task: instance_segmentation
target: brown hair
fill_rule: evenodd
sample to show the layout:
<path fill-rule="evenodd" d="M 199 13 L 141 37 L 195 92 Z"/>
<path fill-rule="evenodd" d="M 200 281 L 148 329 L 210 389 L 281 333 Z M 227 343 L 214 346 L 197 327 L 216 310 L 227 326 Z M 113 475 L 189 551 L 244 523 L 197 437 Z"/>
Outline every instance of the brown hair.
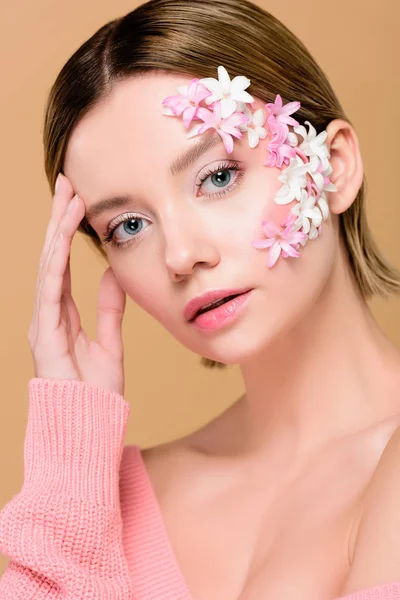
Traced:
<path fill-rule="evenodd" d="M 251 80 L 250 93 L 266 102 L 274 102 L 277 92 L 281 95 L 283 103 L 299 100 L 302 105 L 295 117 L 302 124 L 308 119 L 319 132 L 324 130 L 332 119 L 341 118 L 351 124 L 325 75 L 303 43 L 274 16 L 247 0 L 150 0 L 126 15 L 107 23 L 79 47 L 62 68 L 50 91 L 46 107 L 43 137 L 46 173 L 53 195 L 56 177 L 62 169 L 67 146 L 72 131 L 81 118 L 100 101 L 104 100 L 119 80 L 154 70 L 165 73 L 173 72 L 200 77 L 216 77 L 217 67 L 224 64 L 231 77 L 244 74 Z M 381 255 L 369 230 L 365 210 L 366 182 L 365 178 L 353 204 L 340 217 L 340 229 L 354 277 L 364 298 L 377 294 L 383 296 L 400 291 L 400 274 Z M 97 234 L 84 217 L 79 228 L 107 261 L 107 256 Z M 207 366 L 226 366 L 221 363 L 203 358 L 202 363 Z"/>

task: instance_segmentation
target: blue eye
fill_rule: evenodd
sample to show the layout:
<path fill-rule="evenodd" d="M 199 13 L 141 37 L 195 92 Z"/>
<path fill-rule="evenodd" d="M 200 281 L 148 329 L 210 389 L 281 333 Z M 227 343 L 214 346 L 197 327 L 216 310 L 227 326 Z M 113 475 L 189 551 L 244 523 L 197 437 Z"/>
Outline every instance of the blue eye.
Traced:
<path fill-rule="evenodd" d="M 208 197 L 219 197 L 232 189 L 236 185 L 243 174 L 243 172 L 236 161 L 222 162 L 217 168 L 211 169 L 200 178 L 200 183 L 196 184 L 198 188 L 202 188 L 204 182 L 208 179 L 217 187 L 221 188 L 222 192 L 210 192 L 204 195 Z M 237 172 L 235 181 L 231 186 L 229 184 L 232 178 L 230 171 Z"/>
<path fill-rule="evenodd" d="M 111 243 L 112 246 L 116 247 L 127 246 L 132 244 L 137 238 L 141 236 L 143 230 L 145 229 L 141 223 L 147 220 L 135 214 L 129 214 L 127 215 L 121 215 L 113 225 L 112 225 L 107 234 L 102 240 L 103 244 Z M 126 241 L 119 242 L 114 239 L 114 233 L 120 226 L 131 237 Z"/>
<path fill-rule="evenodd" d="M 130 213 L 119 216 L 110 228 L 105 237 L 101 237 L 101 241 L 105 244 L 109 243 L 116 248 L 127 248 L 141 237 L 146 228 L 141 224 L 148 220 L 134 213 Z M 238 184 L 244 173 L 236 161 L 224 161 L 215 168 L 211 169 L 200 178 L 200 183 L 195 185 L 201 190 L 203 184 L 209 177 L 215 187 L 221 190 L 217 192 L 209 192 L 205 194 L 200 194 L 210 198 L 217 198 L 233 190 Z M 124 232 L 128 234 L 128 239 L 124 241 L 117 241 L 114 237 L 114 233 L 121 225 Z M 230 171 L 237 172 L 233 183 L 230 183 L 232 178 Z"/>

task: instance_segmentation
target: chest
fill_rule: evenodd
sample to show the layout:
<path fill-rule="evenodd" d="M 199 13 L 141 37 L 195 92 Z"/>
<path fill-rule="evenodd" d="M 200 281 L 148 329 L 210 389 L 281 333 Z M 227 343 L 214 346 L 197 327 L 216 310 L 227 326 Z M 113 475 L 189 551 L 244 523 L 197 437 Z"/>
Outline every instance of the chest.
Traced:
<path fill-rule="evenodd" d="M 338 596 L 349 568 L 349 545 L 352 528 L 361 508 L 361 500 L 368 476 L 362 477 L 358 470 L 356 482 L 349 466 L 346 472 L 326 463 L 302 479 L 278 490 L 272 486 L 251 488 L 246 484 L 238 484 L 208 496 L 204 477 L 199 477 L 189 485 L 190 493 L 182 488 L 160 498 L 160 505 L 169 539 L 181 571 L 195 600 L 329 600 Z"/>
<path fill-rule="evenodd" d="M 266 469 L 250 479 L 244 472 L 241 477 L 231 477 L 224 471 L 181 460 L 159 458 L 155 460 L 147 460 L 147 467 L 160 508 L 167 534 L 181 572 L 194 600 L 330 600 L 340 595 L 351 564 L 351 548 L 368 486 L 389 437 L 391 428 L 387 428 L 366 442 L 344 445 L 321 457 L 294 478 L 285 478 L 284 474 Z"/>

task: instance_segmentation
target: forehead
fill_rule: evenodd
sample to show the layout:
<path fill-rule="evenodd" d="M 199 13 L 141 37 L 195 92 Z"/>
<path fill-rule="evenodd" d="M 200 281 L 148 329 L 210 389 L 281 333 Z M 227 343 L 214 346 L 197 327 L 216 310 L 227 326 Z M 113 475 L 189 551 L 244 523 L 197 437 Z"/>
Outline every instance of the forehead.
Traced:
<path fill-rule="evenodd" d="M 79 179 L 84 172 L 87 177 L 99 176 L 103 171 L 112 169 L 115 177 L 125 172 L 127 165 L 145 161 L 151 157 L 152 163 L 163 167 L 191 141 L 185 138 L 186 129 L 181 118 L 168 117 L 163 114 L 162 100 L 168 96 L 178 94 L 177 87 L 188 84 L 193 77 L 182 75 L 152 73 L 127 79 L 118 83 L 109 95 L 85 115 L 75 128 L 69 141 L 64 166 L 64 172 L 68 177 Z"/>

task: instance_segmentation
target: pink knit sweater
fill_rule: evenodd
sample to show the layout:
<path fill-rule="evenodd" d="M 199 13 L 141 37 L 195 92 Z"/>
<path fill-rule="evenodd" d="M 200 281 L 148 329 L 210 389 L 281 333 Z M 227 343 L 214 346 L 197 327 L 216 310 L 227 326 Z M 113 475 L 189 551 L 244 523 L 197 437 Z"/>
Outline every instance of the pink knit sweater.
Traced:
<path fill-rule="evenodd" d="M 130 407 L 122 396 L 96 385 L 78 381 L 34 378 L 29 381 L 29 410 L 24 449 L 24 482 L 20 492 L 9 501 L 0 513 L 0 551 L 10 558 L 0 582 L 0 600 L 193 600 L 170 544 L 159 507 L 138 446 L 123 444 Z M 400 600 L 400 582 L 392 582 L 343 597 L 347 600 Z"/>

